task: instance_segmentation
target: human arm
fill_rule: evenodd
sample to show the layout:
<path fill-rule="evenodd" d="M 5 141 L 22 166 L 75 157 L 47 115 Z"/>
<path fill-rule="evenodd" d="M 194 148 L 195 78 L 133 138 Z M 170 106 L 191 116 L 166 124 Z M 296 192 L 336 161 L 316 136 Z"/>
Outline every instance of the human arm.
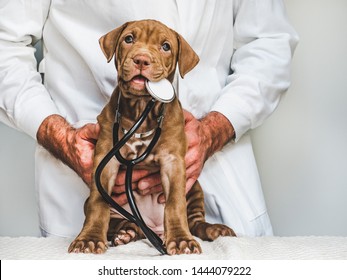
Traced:
<path fill-rule="evenodd" d="M 40 75 L 37 71 L 37 63 L 34 55 L 35 49 L 33 46 L 35 42 L 42 38 L 42 32 L 45 20 L 48 14 L 49 6 L 49 1 L 5 1 L 5 4 L 1 4 L 0 11 L 0 82 L 0 120 L 10 126 L 26 133 L 35 138 L 38 129 L 40 125 L 47 116 L 58 113 L 57 109 L 45 87 L 42 84 Z"/>
<path fill-rule="evenodd" d="M 292 56 L 298 41 L 298 37 L 288 20 L 283 1 L 279 0 L 265 0 L 260 3 L 256 1 L 248 1 L 236 0 L 234 4 L 234 53 L 231 59 L 230 68 L 231 74 L 227 77 L 225 85 L 211 109 L 221 113 L 230 120 L 235 130 L 235 143 L 239 140 L 244 133 L 260 125 L 271 115 L 278 105 L 282 96 L 287 90 L 290 84 L 290 68 Z"/>
<path fill-rule="evenodd" d="M 71 126 L 63 117 L 59 116 L 59 112 L 48 91 L 42 83 L 40 75 L 37 71 L 37 63 L 34 55 L 35 49 L 33 45 L 42 38 L 42 32 L 49 10 L 50 0 L 39 0 L 31 1 L 6 1 L 0 7 L 0 120 L 10 126 L 26 133 L 38 141 L 41 145 L 52 153 L 57 158 L 61 160 L 75 171 L 85 182 L 89 184 L 91 177 L 92 158 L 95 140 L 98 134 L 98 125 L 90 124 L 78 129 Z"/>

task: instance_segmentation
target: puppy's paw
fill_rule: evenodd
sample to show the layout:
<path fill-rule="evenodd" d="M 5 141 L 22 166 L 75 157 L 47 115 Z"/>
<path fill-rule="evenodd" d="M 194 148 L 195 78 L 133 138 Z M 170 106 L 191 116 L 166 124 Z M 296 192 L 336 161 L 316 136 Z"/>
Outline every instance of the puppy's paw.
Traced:
<path fill-rule="evenodd" d="M 126 229 L 128 230 L 123 229 L 121 230 L 113 236 L 112 243 L 113 246 L 116 246 L 126 244 L 132 241 L 136 241 L 138 238 L 138 236 L 135 230 L 131 229 Z"/>
<path fill-rule="evenodd" d="M 124 219 L 115 219 L 115 218 L 111 220 L 110 225 L 108 232 L 108 240 L 110 240 L 113 246 L 124 245 L 122 244 L 127 244 L 130 242 L 145 238 L 144 234 L 143 234 L 141 229 L 134 223 Z"/>
<path fill-rule="evenodd" d="M 107 242 L 99 239 L 86 239 L 76 238 L 70 245 L 68 249 L 69 254 L 70 253 L 89 253 L 100 254 L 104 253 L 107 249 L 108 247 Z"/>
<path fill-rule="evenodd" d="M 165 242 L 166 243 L 166 247 L 167 253 L 170 255 L 183 254 L 199 254 L 203 251 L 202 250 L 199 243 L 191 237 L 189 238 L 170 239 Z"/>
<path fill-rule="evenodd" d="M 204 222 L 196 226 L 196 227 L 192 232 L 192 234 L 198 237 L 203 240 L 208 241 L 212 241 L 216 239 L 221 236 L 236 236 L 235 232 L 232 229 L 225 225 L 221 224 L 211 224 Z"/>

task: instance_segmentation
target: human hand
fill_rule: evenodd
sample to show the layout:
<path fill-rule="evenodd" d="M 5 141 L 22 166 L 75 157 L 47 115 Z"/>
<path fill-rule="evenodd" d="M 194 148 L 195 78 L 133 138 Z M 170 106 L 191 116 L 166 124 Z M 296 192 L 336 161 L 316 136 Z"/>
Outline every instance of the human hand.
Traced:
<path fill-rule="evenodd" d="M 67 156 L 68 160 L 67 163 L 83 180 L 85 182 L 90 185 L 92 181 L 93 163 L 93 159 L 95 148 L 96 141 L 98 138 L 100 130 L 99 124 L 89 123 L 80 128 L 74 129 L 70 129 L 67 136 Z"/>
<path fill-rule="evenodd" d="M 158 193 L 163 191 L 161 183 L 161 179 L 159 171 L 155 172 L 142 169 L 134 169 L 132 177 L 132 189 L 138 193 L 142 195 L 146 195 L 154 193 Z M 125 174 L 126 174 L 125 170 L 120 169 L 117 175 L 116 181 L 112 191 L 112 196 L 115 201 L 121 206 L 127 203 L 127 197 L 125 193 Z M 165 195 L 161 194 L 158 199 L 159 204 L 165 202 L 164 196 Z"/>
<path fill-rule="evenodd" d="M 47 117 L 40 126 L 37 135 L 38 143 L 48 150 L 51 154 L 75 171 L 83 180 L 86 184 L 90 185 L 92 180 L 93 156 L 95 148 L 95 144 L 100 131 L 100 125 L 91 123 L 77 129 L 73 128 L 65 119 L 58 115 L 52 115 Z"/>
<path fill-rule="evenodd" d="M 203 168 L 204 164 L 207 159 L 208 155 L 208 151 L 211 144 L 211 140 L 209 137 L 210 135 L 208 127 L 205 127 L 201 121 L 197 119 L 188 111 L 184 110 L 185 124 L 185 130 L 188 146 L 188 148 L 185 159 L 186 165 L 186 175 L 187 179 L 186 188 L 186 192 L 187 194 L 200 175 Z"/>

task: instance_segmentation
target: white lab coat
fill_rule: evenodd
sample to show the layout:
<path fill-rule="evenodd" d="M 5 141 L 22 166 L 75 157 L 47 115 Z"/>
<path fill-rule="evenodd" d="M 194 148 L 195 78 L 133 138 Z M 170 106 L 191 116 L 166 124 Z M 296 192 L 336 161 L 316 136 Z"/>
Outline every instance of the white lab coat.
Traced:
<path fill-rule="evenodd" d="M 21 130 L 35 138 L 39 125 L 50 114 L 60 114 L 77 127 L 89 122 L 95 122 L 97 116 L 109 98 L 116 83 L 116 75 L 113 63 L 108 64 L 99 47 L 98 40 L 102 35 L 129 20 L 153 18 L 163 22 L 183 35 L 200 57 L 200 64 L 178 84 L 179 97 L 184 108 L 200 118 L 212 110 L 220 112 L 230 120 L 236 130 L 236 139 L 210 158 L 206 163 L 199 180 L 205 192 L 207 221 L 225 223 L 232 227 L 238 235 L 258 236 L 273 234 L 261 188 L 248 130 L 259 125 L 273 112 L 290 83 L 290 60 L 297 42 L 296 32 L 288 24 L 282 0 L 146 0 L 105 0 L 101 1 L 49 0 L 0 0 L 0 118 L 4 123 Z M 88 188 L 72 170 L 54 158 L 40 146 L 36 149 L 36 182 L 41 228 L 47 235 L 72 236 L 78 234 L 84 221 L 83 204 L 89 193 Z M 42 37 L 44 42 L 45 85 L 40 84 L 40 76 L 37 72 L 32 44 Z"/>

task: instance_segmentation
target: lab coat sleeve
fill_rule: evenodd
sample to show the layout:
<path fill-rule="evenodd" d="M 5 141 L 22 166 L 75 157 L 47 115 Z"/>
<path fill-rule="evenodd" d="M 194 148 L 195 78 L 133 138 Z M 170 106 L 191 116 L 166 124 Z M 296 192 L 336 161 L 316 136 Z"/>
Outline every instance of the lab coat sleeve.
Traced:
<path fill-rule="evenodd" d="M 58 113 L 56 107 L 52 101 L 48 92 L 42 84 L 40 75 L 37 71 L 37 63 L 34 55 L 35 49 L 32 45 L 42 37 L 42 31 L 49 9 L 50 1 L 30 0 L 23 1 L 11 0 L 3 0 L 0 5 L 0 120 L 10 126 L 26 133 L 35 138 L 38 129 L 43 120 L 48 116 L 52 114 Z"/>
<path fill-rule="evenodd" d="M 234 127 L 236 135 L 235 142 L 246 132 L 250 129 L 258 126 L 274 111 L 278 104 L 282 95 L 288 88 L 290 84 L 290 65 L 292 56 L 298 41 L 298 36 L 288 21 L 283 2 L 280 0 L 261 0 L 263 1 L 252 0 L 246 1 L 242 0 L 234 1 L 234 53 L 230 63 L 231 73 L 227 78 L 226 85 L 222 90 L 219 97 L 211 110 L 220 112 L 228 118 Z"/>

